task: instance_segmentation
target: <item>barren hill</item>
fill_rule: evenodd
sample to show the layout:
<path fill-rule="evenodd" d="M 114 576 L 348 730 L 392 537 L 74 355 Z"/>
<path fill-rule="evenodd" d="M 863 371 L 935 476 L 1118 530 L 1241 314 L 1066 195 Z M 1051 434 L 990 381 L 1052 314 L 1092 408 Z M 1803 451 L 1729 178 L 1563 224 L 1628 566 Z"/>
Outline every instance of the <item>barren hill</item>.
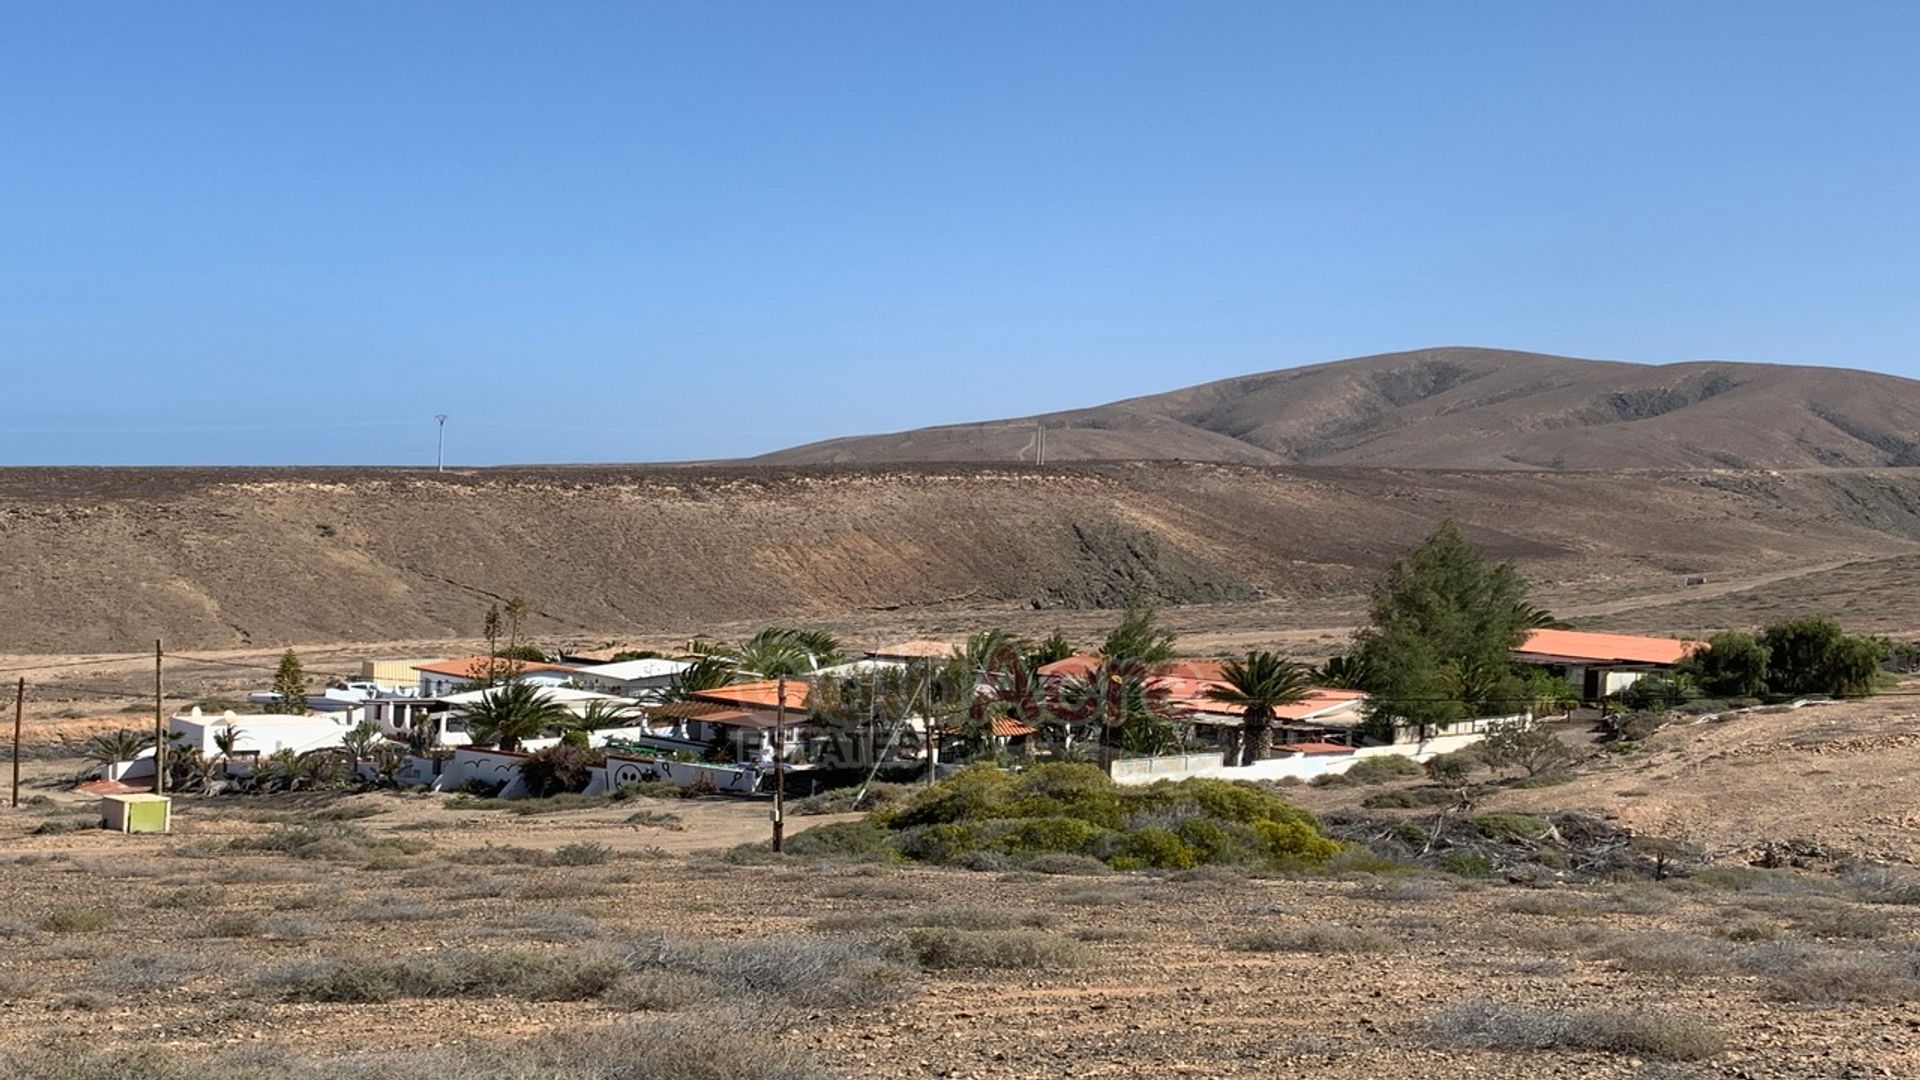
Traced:
<path fill-rule="evenodd" d="M 1047 461 L 1173 459 L 1258 464 L 1328 464 L 1477 469 L 1791 468 L 1920 465 L 1920 381 L 1845 369 L 1716 362 L 1642 365 L 1477 348 L 1440 348 L 1375 356 L 1241 377 L 1068 412 L 817 442 L 768 455 L 762 461 L 783 464 L 1034 460 L 1038 430 L 1044 424 Z"/>
<path fill-rule="evenodd" d="M 636 632 L 688 635 L 727 620 L 821 619 L 869 613 L 964 612 L 977 621 L 1004 612 L 1115 606 L 1137 591 L 1166 603 L 1275 601 L 1260 608 L 1276 627 L 1300 622 L 1292 606 L 1356 597 L 1383 564 L 1451 515 L 1478 540 L 1560 594 L 1590 601 L 1674 589 L 1688 573 L 1757 575 L 1920 551 L 1920 470 L 1690 473 L 1459 472 L 1142 463 L 1011 468 L 921 466 L 883 469 L 515 469 L 439 474 L 400 470 L 0 470 L 0 651 L 136 650 L 161 636 L 177 647 L 232 647 L 472 636 L 490 599 L 519 593 L 537 609 L 536 634 L 576 641 Z"/>

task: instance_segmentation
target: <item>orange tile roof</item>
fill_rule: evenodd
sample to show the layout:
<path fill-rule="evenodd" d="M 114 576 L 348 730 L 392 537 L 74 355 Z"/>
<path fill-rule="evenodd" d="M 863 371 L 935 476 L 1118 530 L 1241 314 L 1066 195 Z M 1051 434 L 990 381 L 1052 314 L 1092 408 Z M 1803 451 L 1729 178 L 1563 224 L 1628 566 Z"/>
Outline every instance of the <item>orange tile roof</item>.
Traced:
<path fill-rule="evenodd" d="M 1548 629 L 1533 630 L 1515 652 L 1520 654 L 1599 663 L 1631 663 L 1670 665 L 1678 663 L 1697 647 L 1697 643 L 1677 639 Z"/>
<path fill-rule="evenodd" d="M 1344 704 L 1358 702 L 1366 696 L 1358 691 L 1314 687 L 1301 702 L 1280 706 L 1274 710 L 1275 718 L 1281 720 L 1302 720 Z M 1187 696 L 1176 696 L 1174 700 L 1187 708 L 1206 713 L 1237 716 L 1244 712 L 1244 708 L 1210 699 L 1203 690 Z"/>
<path fill-rule="evenodd" d="M 451 659 L 413 666 L 413 670 L 465 679 L 482 677 L 491 664 L 504 662 L 488 656 L 475 657 Z M 520 662 L 517 668 L 522 672 L 554 671 L 569 672 L 578 670 L 576 666 L 541 662 Z"/>
<path fill-rule="evenodd" d="M 993 737 L 1018 737 L 1036 734 L 1038 729 L 1011 717 L 998 715 L 991 718 L 990 730 Z M 939 729 L 943 734 L 958 734 L 966 729 L 959 727 L 943 727 Z"/>
<path fill-rule="evenodd" d="M 1097 654 L 1077 654 L 1043 665 L 1036 669 L 1036 674 L 1043 677 L 1084 678 L 1099 666 L 1103 658 Z"/>
<path fill-rule="evenodd" d="M 777 680 L 763 680 L 752 682 L 744 682 L 696 692 L 689 695 L 703 701 L 715 702 L 742 708 L 772 710 L 778 707 Z M 803 679 L 787 679 L 785 705 L 789 711 L 807 709 L 809 684 Z"/>

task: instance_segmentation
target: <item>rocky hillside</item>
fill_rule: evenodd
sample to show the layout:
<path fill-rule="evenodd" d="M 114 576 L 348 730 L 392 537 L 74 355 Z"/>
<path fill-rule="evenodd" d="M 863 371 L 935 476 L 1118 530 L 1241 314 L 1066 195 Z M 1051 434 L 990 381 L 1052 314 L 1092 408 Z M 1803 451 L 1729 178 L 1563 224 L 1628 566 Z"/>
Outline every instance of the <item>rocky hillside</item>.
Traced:
<path fill-rule="evenodd" d="M 692 633 L 717 622 L 887 611 L 999 610 L 1117 605 L 1136 591 L 1171 604 L 1356 595 L 1384 563 L 1449 515 L 1544 583 L 1590 583 L 1595 597 L 1626 587 L 1662 588 L 1694 572 L 1756 572 L 1870 555 L 1920 551 L 1920 476 L 1898 471 L 1643 474 L 1431 472 L 1141 463 L 1015 470 L 1000 468 L 644 470 L 530 469 L 441 474 L 374 470 L 0 470 L 0 651 L 129 650 L 163 637 L 178 647 L 260 646 L 472 635 L 492 598 L 519 593 L 539 612 L 535 630 L 548 636 L 649 631 Z"/>
<path fill-rule="evenodd" d="M 1172 459 L 1260 464 L 1337 464 L 1424 468 L 1514 469 L 1757 468 L 1854 467 L 1920 465 L 1920 381 L 1845 369 L 1712 362 L 1652 365 L 1595 361 L 1489 349 L 1443 348 L 1376 356 L 1234 378 L 1177 391 L 1043 416 L 838 439 L 779 452 L 760 459 L 771 463 L 1031 461 L 1044 423 L 1047 461 Z"/>

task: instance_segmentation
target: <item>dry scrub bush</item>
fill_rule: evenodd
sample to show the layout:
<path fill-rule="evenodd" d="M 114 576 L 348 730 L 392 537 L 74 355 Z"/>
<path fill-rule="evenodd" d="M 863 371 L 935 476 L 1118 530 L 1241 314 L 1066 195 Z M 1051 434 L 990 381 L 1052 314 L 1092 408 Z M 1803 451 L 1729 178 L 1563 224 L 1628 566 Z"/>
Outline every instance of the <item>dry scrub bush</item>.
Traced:
<path fill-rule="evenodd" d="M 1777 1000 L 1820 1006 L 1834 1006 L 1857 1003 L 1894 1003 L 1920 1000 L 1920 957 L 1912 953 L 1897 954 L 1844 950 L 1798 944 L 1780 944 L 1753 951 L 1744 962 L 1745 969 L 1767 977 L 1768 994 Z"/>
<path fill-rule="evenodd" d="M 1697 976 L 1723 974 L 1737 969 L 1737 958 L 1733 949 L 1727 942 L 1680 932 L 1620 932 L 1612 935 L 1594 949 L 1594 958 L 1610 960 L 1623 970 L 1641 973 L 1681 976 Z"/>
<path fill-rule="evenodd" d="M 0 1061 L 0 1080 L 398 1080 L 520 1080 L 561 1077 L 567 1080 L 692 1080 L 829 1080 L 830 1075 L 796 1049 L 780 1045 L 764 1023 L 750 1017 L 729 1015 L 629 1021 L 609 1028 L 560 1031 L 524 1042 L 478 1041 L 454 1047 L 412 1052 L 383 1048 L 377 1053 L 358 1057 L 321 1057 L 288 1050 L 251 1050 L 218 1057 L 151 1049 L 92 1055 L 23 1055 Z"/>
<path fill-rule="evenodd" d="M 1551 1009 L 1469 1000 L 1444 1011 L 1429 1021 L 1429 1035 L 1438 1044 L 1500 1050 L 1570 1051 L 1581 1050 L 1689 1061 L 1713 1057 L 1724 1049 L 1724 1038 L 1711 1027 L 1670 1013 L 1597 1009 Z"/>
<path fill-rule="evenodd" d="M 1391 949 L 1395 943 L 1390 937 L 1373 931 L 1339 926 L 1311 925 L 1298 928 L 1260 930 L 1236 936 L 1230 944 L 1239 951 L 1270 953 L 1375 953 Z"/>
<path fill-rule="evenodd" d="M 469 998 L 510 997 L 533 1001 L 568 1001 L 593 999 L 612 989 L 626 972 L 626 966 L 615 957 L 568 953 L 544 953 L 506 950 L 490 952 L 459 952 L 389 961 L 348 960 L 298 964 L 268 973 L 264 978 L 267 985 L 281 988 L 289 1001 L 349 1003 L 382 1003 L 401 998 Z"/>
<path fill-rule="evenodd" d="M 832 932 L 865 932 L 920 928 L 937 928 L 975 930 L 994 930 L 1050 927 L 1057 921 L 1053 913 L 1034 909 L 962 907 L 954 904 L 921 909 L 834 913 L 817 919 L 814 925 L 820 930 Z"/>
<path fill-rule="evenodd" d="M 1093 955 L 1076 939 L 1029 929 L 1011 930 L 971 930 L 929 926 L 909 929 L 891 942 L 896 953 L 927 970 L 984 969 L 1033 971 L 1072 968 L 1090 963 Z"/>
<path fill-rule="evenodd" d="M 907 882 L 863 877 L 832 882 L 820 888 L 819 895 L 824 898 L 876 901 L 908 902 L 926 900 L 929 895 L 925 889 Z"/>
<path fill-rule="evenodd" d="M 63 908 L 54 910 L 40 920 L 37 926 L 43 931 L 51 933 L 92 933 L 106 928 L 112 921 L 112 913 L 96 908 Z"/>
<path fill-rule="evenodd" d="M 727 994 L 770 1003 L 810 1009 L 873 1006 L 902 1000 L 914 993 L 913 972 L 885 955 L 877 943 L 836 939 L 781 938 L 726 941 L 671 941 L 661 938 L 637 945 L 628 959 L 637 972 L 668 971 L 698 976 L 722 987 Z"/>

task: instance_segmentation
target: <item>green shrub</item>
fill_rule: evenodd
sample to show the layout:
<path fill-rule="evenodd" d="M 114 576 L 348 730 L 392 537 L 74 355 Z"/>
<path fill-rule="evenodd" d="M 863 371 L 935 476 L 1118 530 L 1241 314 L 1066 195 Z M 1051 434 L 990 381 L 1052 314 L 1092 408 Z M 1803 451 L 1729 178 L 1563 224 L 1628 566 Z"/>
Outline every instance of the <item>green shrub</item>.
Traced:
<path fill-rule="evenodd" d="M 579 793 L 584 791 L 591 781 L 591 769 L 605 763 L 605 752 L 563 742 L 531 753 L 521 764 L 521 774 L 530 797 L 544 798 L 565 793 Z"/>
<path fill-rule="evenodd" d="M 1398 754 L 1383 754 L 1359 759 L 1342 774 L 1352 782 L 1360 784 L 1375 784 L 1423 776 L 1425 769 L 1410 757 Z"/>
<path fill-rule="evenodd" d="M 1553 827 L 1545 818 L 1521 813 L 1490 813 L 1474 817 L 1471 822 L 1481 833 L 1489 838 L 1532 841 L 1542 839 Z"/>
<path fill-rule="evenodd" d="M 802 857 L 847 859 L 857 861 L 886 862 L 899 861 L 903 856 L 891 845 L 887 832 L 868 820 L 835 823 L 808 829 L 786 839 L 783 846 L 787 853 Z"/>
<path fill-rule="evenodd" d="M 1016 775 L 990 766 L 974 766 L 915 794 L 899 807 L 876 810 L 865 823 L 908 859 L 934 863 L 1004 868 L 1002 857 L 1029 861 L 1031 869 L 1050 858 L 1097 859 L 1118 869 L 1185 869 L 1207 864 L 1240 864 L 1287 868 L 1318 866 L 1340 849 L 1320 832 L 1316 820 L 1270 791 L 1248 784 L 1206 779 L 1159 783 L 1145 787 L 1121 787 L 1091 765 L 1045 764 Z M 861 852 L 877 852 L 875 833 L 836 826 L 829 846 L 848 845 Z"/>
<path fill-rule="evenodd" d="M 555 850 L 553 857 L 553 864 L 563 866 L 583 866 L 603 864 L 613 857 L 613 850 L 607 845 L 595 842 L 574 842 L 562 846 Z"/>

